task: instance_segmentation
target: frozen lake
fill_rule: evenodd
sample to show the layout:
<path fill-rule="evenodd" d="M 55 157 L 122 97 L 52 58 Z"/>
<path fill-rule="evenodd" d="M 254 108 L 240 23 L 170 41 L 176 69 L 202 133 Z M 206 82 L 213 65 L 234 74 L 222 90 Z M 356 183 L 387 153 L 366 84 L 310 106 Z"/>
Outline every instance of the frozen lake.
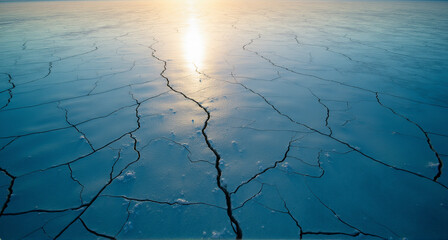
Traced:
<path fill-rule="evenodd" d="M 143 2 L 38 2 L 0 3 L 0 239 L 127 239 L 182 238 L 375 239 L 448 239 L 448 24 L 448 2 L 342 2 L 185 0 L 151 1 Z"/>

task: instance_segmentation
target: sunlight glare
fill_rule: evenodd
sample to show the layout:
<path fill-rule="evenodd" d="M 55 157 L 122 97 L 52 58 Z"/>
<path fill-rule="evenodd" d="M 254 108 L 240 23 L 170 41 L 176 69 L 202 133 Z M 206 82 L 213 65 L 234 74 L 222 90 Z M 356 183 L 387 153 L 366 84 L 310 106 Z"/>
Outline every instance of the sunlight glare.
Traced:
<path fill-rule="evenodd" d="M 194 70 L 197 68 L 201 68 L 203 59 L 204 52 L 203 37 L 202 37 L 199 25 L 197 21 L 193 16 L 189 20 L 189 24 L 187 32 L 185 36 L 185 58 L 189 66 Z"/>

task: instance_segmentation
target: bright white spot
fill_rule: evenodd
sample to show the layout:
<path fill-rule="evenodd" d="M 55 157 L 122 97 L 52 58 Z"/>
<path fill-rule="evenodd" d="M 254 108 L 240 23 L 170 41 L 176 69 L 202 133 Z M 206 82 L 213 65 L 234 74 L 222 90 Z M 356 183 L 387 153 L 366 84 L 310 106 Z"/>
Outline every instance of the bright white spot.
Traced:
<path fill-rule="evenodd" d="M 179 197 L 176 201 L 176 202 L 181 203 L 188 203 L 188 201 L 184 199 L 180 198 Z"/>
<path fill-rule="evenodd" d="M 204 52 L 204 44 L 202 35 L 200 29 L 200 25 L 196 19 L 197 18 L 189 18 L 189 26 L 184 40 L 185 46 L 185 58 L 191 67 L 192 70 L 196 70 L 196 67 L 200 69 L 202 68 L 202 64 Z"/>
<path fill-rule="evenodd" d="M 439 163 L 435 162 L 429 162 L 427 166 L 433 168 L 435 168 L 439 166 Z"/>
<path fill-rule="evenodd" d="M 129 170 L 124 173 L 124 174 L 119 176 L 118 178 L 117 176 L 117 180 L 125 182 L 132 180 L 136 178 L 135 175 L 135 171 L 131 170 Z"/>
<path fill-rule="evenodd" d="M 126 223 L 123 230 L 124 230 L 125 233 L 132 229 L 133 229 L 133 225 L 131 221 L 130 221 L 126 222 Z"/>

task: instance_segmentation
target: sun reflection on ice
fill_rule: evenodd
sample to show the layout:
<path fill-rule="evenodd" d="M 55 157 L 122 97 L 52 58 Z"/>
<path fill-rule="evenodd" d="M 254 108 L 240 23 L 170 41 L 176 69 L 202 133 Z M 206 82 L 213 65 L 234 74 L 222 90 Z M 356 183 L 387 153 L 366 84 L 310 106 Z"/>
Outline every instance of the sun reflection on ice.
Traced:
<path fill-rule="evenodd" d="M 200 26 L 196 18 L 190 17 L 188 24 L 188 29 L 185 35 L 184 45 L 185 51 L 185 58 L 190 69 L 194 70 L 197 68 L 201 68 L 203 60 L 204 52 L 204 44 L 203 37 L 200 30 Z"/>

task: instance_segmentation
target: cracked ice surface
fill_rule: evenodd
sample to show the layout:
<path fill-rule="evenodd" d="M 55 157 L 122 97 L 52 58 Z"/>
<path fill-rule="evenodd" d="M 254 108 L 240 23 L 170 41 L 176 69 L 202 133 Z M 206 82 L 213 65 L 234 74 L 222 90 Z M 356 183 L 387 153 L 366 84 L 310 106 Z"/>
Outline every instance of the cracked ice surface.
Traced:
<path fill-rule="evenodd" d="M 448 239 L 448 178 L 445 168 L 448 157 L 448 71 L 448 3 L 328 2 L 315 4 L 297 1 L 193 1 L 106 2 L 47 2 L 0 3 L 0 238 L 5 239 L 91 239 L 200 238 L 401 239 Z"/>

